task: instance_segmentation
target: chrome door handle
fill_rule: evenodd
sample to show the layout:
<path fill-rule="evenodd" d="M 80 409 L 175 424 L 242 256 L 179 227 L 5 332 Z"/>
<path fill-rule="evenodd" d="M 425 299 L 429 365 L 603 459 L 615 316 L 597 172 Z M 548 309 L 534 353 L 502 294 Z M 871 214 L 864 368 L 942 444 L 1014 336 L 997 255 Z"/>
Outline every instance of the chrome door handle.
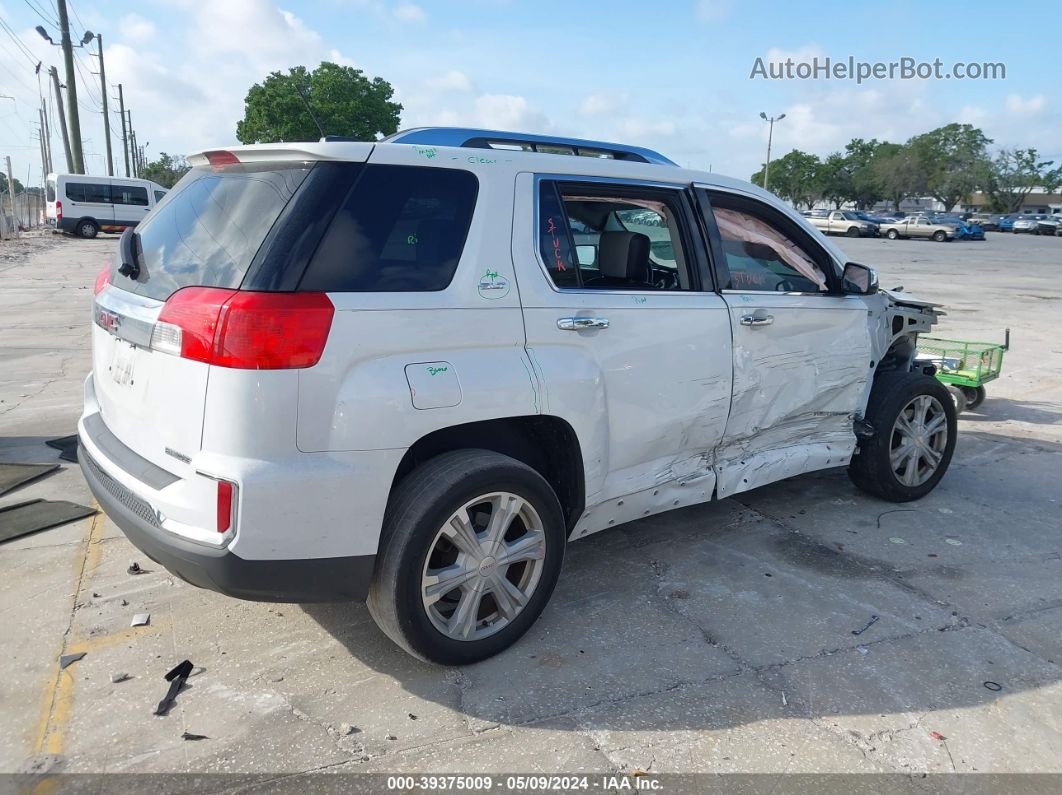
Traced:
<path fill-rule="evenodd" d="M 744 315 L 740 321 L 741 325 L 750 327 L 771 325 L 774 321 L 773 315 Z"/>
<path fill-rule="evenodd" d="M 588 317 L 566 317 L 557 319 L 557 328 L 563 330 L 572 330 L 577 331 L 587 329 L 606 329 L 610 326 L 608 318 Z"/>

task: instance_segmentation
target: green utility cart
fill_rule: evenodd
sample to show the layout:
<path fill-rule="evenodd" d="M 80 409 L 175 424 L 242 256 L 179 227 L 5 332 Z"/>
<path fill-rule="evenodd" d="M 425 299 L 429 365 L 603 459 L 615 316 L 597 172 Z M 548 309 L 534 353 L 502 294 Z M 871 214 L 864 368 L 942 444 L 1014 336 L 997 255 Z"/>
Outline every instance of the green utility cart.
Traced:
<path fill-rule="evenodd" d="M 918 360 L 934 364 L 936 368 L 936 378 L 947 386 L 955 402 L 957 412 L 978 408 L 986 397 L 985 384 L 999 377 L 1005 352 L 1009 349 L 1010 333 L 1009 327 L 1006 331 L 1003 344 L 942 339 L 929 337 L 920 337 L 918 344 Z"/>

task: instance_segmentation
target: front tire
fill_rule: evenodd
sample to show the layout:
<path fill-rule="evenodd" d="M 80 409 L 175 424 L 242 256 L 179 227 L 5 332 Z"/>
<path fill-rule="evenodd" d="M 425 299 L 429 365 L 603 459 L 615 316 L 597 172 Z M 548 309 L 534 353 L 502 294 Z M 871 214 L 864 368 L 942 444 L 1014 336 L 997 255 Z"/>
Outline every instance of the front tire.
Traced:
<path fill-rule="evenodd" d="M 849 227 L 846 232 L 846 236 L 850 238 L 855 238 L 860 236 L 860 231 L 858 227 Z"/>
<path fill-rule="evenodd" d="M 891 229 L 886 232 L 886 237 L 891 240 L 895 240 L 899 238 L 899 234 L 897 230 Z"/>
<path fill-rule="evenodd" d="M 380 543 L 381 550 L 367 599 L 368 610 L 384 633 L 405 650 L 420 659 L 446 665 L 465 665 L 491 657 L 514 643 L 529 629 L 545 607 L 559 577 L 567 533 L 560 504 L 551 486 L 537 471 L 514 459 L 491 451 L 471 449 L 445 453 L 416 468 L 396 487 L 389 502 Z"/>
<path fill-rule="evenodd" d="M 879 376 L 872 390 L 865 417 L 874 429 L 874 435 L 861 441 L 848 469 L 849 477 L 857 487 L 873 495 L 892 502 L 905 502 L 922 498 L 934 489 L 948 468 L 954 451 L 957 431 L 957 416 L 954 403 L 947 389 L 935 378 L 918 373 L 898 373 Z"/>

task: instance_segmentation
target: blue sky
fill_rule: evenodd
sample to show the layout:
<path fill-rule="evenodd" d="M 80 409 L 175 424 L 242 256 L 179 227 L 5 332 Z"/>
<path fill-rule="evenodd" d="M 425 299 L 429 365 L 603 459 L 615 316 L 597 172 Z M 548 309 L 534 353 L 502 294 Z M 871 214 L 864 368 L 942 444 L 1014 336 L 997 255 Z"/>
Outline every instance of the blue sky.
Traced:
<path fill-rule="evenodd" d="M 122 83 L 140 143 L 148 142 L 148 158 L 162 151 L 182 153 L 233 143 L 247 88 L 273 70 L 334 59 L 391 81 L 404 107 L 403 126 L 470 125 L 616 140 L 654 147 L 681 163 L 746 179 L 763 161 L 768 130 L 758 113 L 788 114 L 775 128 L 774 157 L 796 148 L 826 156 L 854 137 L 899 141 L 951 121 L 975 123 L 1000 147 L 1035 147 L 1045 156 L 1062 162 L 1062 82 L 1058 74 L 1059 25 L 1043 24 L 1042 14 L 991 2 L 778 3 L 753 0 L 670 0 L 666 2 L 469 0 L 144 0 L 135 4 L 106 0 L 70 0 L 75 37 L 87 28 L 104 35 L 108 82 Z M 0 0 L 0 17 L 31 52 L 26 54 L 0 25 L 0 92 L 16 99 L 0 99 L 0 156 L 11 155 L 17 177 L 39 182 L 39 156 L 33 133 L 38 100 L 33 58 L 62 67 L 58 49 L 48 46 L 32 29 L 40 23 L 55 32 L 53 0 Z M 825 59 L 942 61 L 946 72 L 954 62 L 1003 62 L 1006 80 L 873 80 L 862 83 L 823 79 L 772 81 L 749 78 L 757 56 L 769 61 Z M 95 58 L 80 50 L 79 90 L 89 172 L 104 172 L 102 118 Z M 63 161 L 59 136 L 53 140 L 54 160 Z"/>

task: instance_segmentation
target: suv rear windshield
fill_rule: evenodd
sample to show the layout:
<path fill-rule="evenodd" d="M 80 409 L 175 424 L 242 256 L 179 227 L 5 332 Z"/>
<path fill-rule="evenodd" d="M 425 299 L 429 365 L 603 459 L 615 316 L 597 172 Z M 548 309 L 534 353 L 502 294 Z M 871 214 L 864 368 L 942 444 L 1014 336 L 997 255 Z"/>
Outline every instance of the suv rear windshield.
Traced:
<path fill-rule="evenodd" d="M 289 200 L 299 187 L 312 167 L 312 163 L 295 162 L 288 164 L 243 164 L 218 167 L 206 166 L 193 168 L 170 192 L 170 196 L 136 228 L 141 244 L 141 276 L 136 282 L 113 272 L 113 283 L 124 290 L 158 300 L 165 300 L 179 289 L 189 286 L 239 287 L 259 247 Z"/>
<path fill-rule="evenodd" d="M 467 236 L 478 192 L 478 180 L 472 172 L 446 168 L 382 165 L 367 165 L 340 205 L 300 283 L 299 290 L 335 292 L 389 292 L 434 291 L 446 289 L 453 277 Z"/>

